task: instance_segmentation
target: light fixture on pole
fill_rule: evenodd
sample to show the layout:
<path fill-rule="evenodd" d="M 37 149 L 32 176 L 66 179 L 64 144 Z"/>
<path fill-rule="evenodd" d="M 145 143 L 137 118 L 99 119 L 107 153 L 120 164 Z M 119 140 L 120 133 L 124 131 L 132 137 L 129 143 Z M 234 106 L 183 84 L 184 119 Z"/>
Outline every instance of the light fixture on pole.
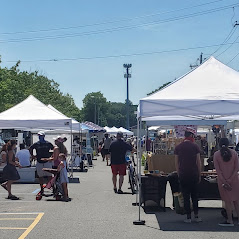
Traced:
<path fill-rule="evenodd" d="M 123 64 L 123 67 L 126 68 L 126 73 L 124 74 L 124 78 L 126 78 L 127 80 L 127 95 L 126 104 L 127 116 L 126 127 L 129 131 L 130 126 L 129 125 L 129 91 L 128 80 L 130 77 L 131 79 L 131 74 L 129 74 L 129 68 L 133 67 L 132 66 L 132 64 Z"/>

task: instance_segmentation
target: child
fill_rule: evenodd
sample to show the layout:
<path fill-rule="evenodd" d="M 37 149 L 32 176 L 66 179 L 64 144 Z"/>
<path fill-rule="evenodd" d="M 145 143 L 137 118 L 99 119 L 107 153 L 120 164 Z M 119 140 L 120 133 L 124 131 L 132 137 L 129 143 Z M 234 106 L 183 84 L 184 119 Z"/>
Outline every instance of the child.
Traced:
<path fill-rule="evenodd" d="M 68 192 L 67 183 L 69 182 L 67 174 L 67 171 L 66 158 L 65 154 L 61 153 L 60 152 L 59 157 L 58 155 L 60 161 L 61 161 L 59 165 L 58 166 L 57 170 L 60 171 L 60 179 L 63 189 L 64 194 L 63 197 L 63 201 L 67 202 L 72 200 L 68 197 Z"/>

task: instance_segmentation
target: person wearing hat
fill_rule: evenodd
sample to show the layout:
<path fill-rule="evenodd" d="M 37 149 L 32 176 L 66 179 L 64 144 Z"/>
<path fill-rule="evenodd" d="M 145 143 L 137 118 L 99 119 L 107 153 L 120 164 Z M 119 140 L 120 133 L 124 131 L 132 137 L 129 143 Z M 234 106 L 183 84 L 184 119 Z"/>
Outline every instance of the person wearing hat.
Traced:
<path fill-rule="evenodd" d="M 111 165 L 112 173 L 113 189 L 115 193 L 122 194 L 123 192 L 121 188 L 122 188 L 124 177 L 126 174 L 126 161 L 125 156 L 127 151 L 132 151 L 133 148 L 132 148 L 131 144 L 129 144 L 122 140 L 123 134 L 122 132 L 118 132 L 116 138 L 116 140 L 112 142 L 110 146 L 109 151 L 111 155 Z M 117 176 L 119 173 L 119 187 L 117 191 Z"/>
<path fill-rule="evenodd" d="M 191 223 L 191 218 L 190 197 L 192 201 L 195 221 L 196 222 L 201 222 L 202 220 L 198 215 L 198 186 L 200 182 L 201 178 L 201 171 L 200 150 L 198 145 L 194 143 L 194 136 L 195 130 L 188 127 L 185 132 L 185 138 L 183 142 L 175 147 L 175 164 L 180 183 L 184 199 L 184 208 L 188 217 L 183 221 L 186 223 Z"/>
<path fill-rule="evenodd" d="M 42 169 L 45 168 L 52 168 L 52 162 L 49 162 L 42 159 L 47 158 L 48 158 L 52 155 L 51 154 L 50 150 L 53 150 L 53 145 L 49 142 L 45 140 L 45 134 L 43 131 L 39 131 L 38 133 L 39 141 L 30 146 L 29 150 L 32 157 L 37 159 L 36 170 L 37 168 L 37 173 L 39 177 L 39 180 L 41 191 L 42 194 L 44 192 L 43 183 L 44 183 L 43 179 L 46 175 L 48 178 L 48 180 L 49 182 L 52 176 L 51 173 L 43 171 Z M 36 152 L 36 156 L 33 155 L 33 152 L 34 148 Z"/>
<path fill-rule="evenodd" d="M 53 165 L 52 168 L 57 169 L 57 168 L 61 161 L 59 158 L 59 154 L 64 154 L 66 158 L 67 154 L 67 150 L 64 144 L 62 144 L 66 141 L 65 140 L 63 137 L 59 136 L 55 137 L 57 138 L 53 138 L 55 141 L 55 145 L 53 150 L 53 154 L 52 157 L 48 158 L 44 158 L 43 160 L 48 161 L 53 161 Z"/>

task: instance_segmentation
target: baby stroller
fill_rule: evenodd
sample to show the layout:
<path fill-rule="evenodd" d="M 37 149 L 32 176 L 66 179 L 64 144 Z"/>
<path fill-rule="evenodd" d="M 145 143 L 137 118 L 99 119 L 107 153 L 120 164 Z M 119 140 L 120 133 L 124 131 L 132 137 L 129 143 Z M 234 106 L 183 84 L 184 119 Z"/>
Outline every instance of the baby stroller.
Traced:
<path fill-rule="evenodd" d="M 43 186 L 44 190 L 45 188 L 51 190 L 51 193 L 47 194 L 46 193 L 42 194 L 41 191 L 36 195 L 36 200 L 41 200 L 42 198 L 42 196 L 48 197 L 53 196 L 56 200 L 57 201 L 61 200 L 61 199 L 63 195 L 63 189 L 61 184 L 60 175 L 60 171 L 56 170 L 58 169 L 46 168 L 41 169 L 43 170 L 50 173 L 54 175 L 54 177 L 45 185 Z"/>

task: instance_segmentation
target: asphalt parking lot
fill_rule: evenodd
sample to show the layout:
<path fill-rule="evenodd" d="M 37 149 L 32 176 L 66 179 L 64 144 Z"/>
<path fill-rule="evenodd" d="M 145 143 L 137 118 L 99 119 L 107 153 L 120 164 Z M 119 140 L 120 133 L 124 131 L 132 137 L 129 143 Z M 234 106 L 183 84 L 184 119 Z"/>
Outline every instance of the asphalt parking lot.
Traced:
<path fill-rule="evenodd" d="M 123 187 L 124 195 L 113 194 L 110 167 L 105 166 L 99 157 L 98 160 L 94 161 L 95 167 L 90 169 L 87 173 L 75 172 L 74 177 L 80 177 L 80 183 L 69 183 L 69 194 L 72 199 L 72 202 L 66 202 L 56 201 L 51 197 L 43 197 L 41 201 L 36 201 L 35 197 L 38 188 L 38 184 L 14 184 L 12 190 L 14 194 L 21 198 L 17 201 L 13 201 L 5 199 L 7 195 L 4 189 L 0 188 L 0 239 L 31 238 L 35 239 L 48 238 L 69 238 L 73 239 L 82 238 L 90 239 L 97 238 L 148 238 L 152 237 L 182 238 L 230 238 L 234 239 L 239 236 L 239 224 L 232 228 L 223 228 L 216 225 L 223 219 L 220 213 L 221 207 L 221 201 L 200 201 L 200 214 L 203 219 L 203 223 L 198 223 L 186 224 L 182 222 L 184 217 L 175 213 L 172 209 L 172 196 L 169 186 L 167 189 L 166 206 L 167 206 L 166 212 L 147 210 L 148 211 L 141 210 L 141 218 L 146 221 L 146 226 L 139 226 L 133 225 L 133 221 L 138 219 L 138 207 L 132 206 L 132 202 L 135 202 L 135 196 L 130 193 L 126 179 Z"/>

